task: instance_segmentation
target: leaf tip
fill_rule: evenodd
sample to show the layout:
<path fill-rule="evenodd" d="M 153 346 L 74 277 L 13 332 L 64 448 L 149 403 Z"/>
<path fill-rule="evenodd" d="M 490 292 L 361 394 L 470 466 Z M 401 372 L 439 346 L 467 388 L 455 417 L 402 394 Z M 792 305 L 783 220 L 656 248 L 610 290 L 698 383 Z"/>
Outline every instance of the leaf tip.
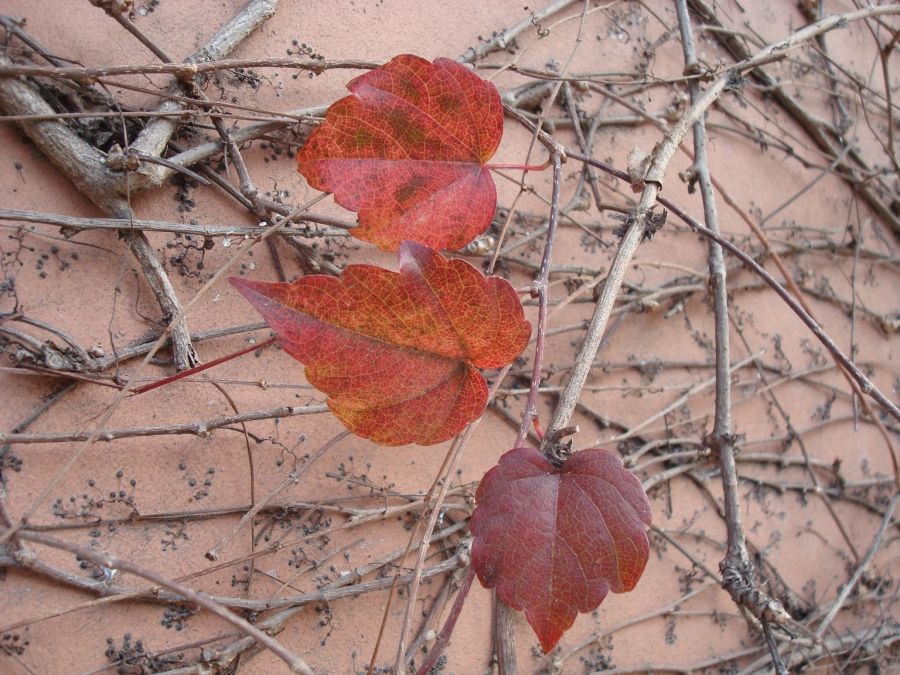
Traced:
<path fill-rule="evenodd" d="M 260 293 L 260 286 L 264 284 L 264 282 L 258 282 L 236 276 L 233 276 L 228 278 L 229 283 L 249 301 L 254 305 L 252 296 Z"/>
<path fill-rule="evenodd" d="M 412 240 L 405 240 L 400 243 L 398 251 L 401 270 L 421 268 L 426 261 L 437 253 L 435 250 L 419 242 Z"/>
<path fill-rule="evenodd" d="M 241 277 L 232 276 L 228 278 L 229 283 L 237 289 L 240 290 L 247 286 L 247 280 Z"/>
<path fill-rule="evenodd" d="M 562 635 L 562 632 L 554 631 L 540 634 L 538 636 L 542 651 L 545 655 L 552 651 L 558 643 Z"/>

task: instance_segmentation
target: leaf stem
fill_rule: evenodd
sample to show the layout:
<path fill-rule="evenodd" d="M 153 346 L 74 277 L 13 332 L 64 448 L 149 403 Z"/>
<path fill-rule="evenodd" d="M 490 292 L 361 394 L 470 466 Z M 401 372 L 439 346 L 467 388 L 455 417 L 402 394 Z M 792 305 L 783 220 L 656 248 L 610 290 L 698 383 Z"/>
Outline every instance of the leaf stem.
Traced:
<path fill-rule="evenodd" d="M 561 156 L 554 152 L 550 157 L 553 165 L 553 184 L 546 242 L 538 277 L 535 281 L 533 293 L 538 298 L 538 313 L 532 374 L 529 393 L 514 447 L 523 447 L 531 421 L 537 418 L 537 400 L 541 379 L 542 366 L 548 310 L 547 291 L 552 255 L 553 244 L 555 240 L 560 211 L 561 169 Z"/>
<path fill-rule="evenodd" d="M 504 169 L 511 170 L 534 171 L 543 171 L 551 167 L 553 160 L 552 158 L 548 158 L 548 160 L 540 165 L 526 165 L 514 163 L 490 163 L 485 165 L 488 169 L 497 170 Z"/>
<path fill-rule="evenodd" d="M 417 670 L 416 675 L 428 675 L 447 645 L 454 629 L 475 576 L 474 566 L 470 564 L 465 577 L 449 614 L 433 646 L 429 651 L 426 659 L 422 666 Z"/>
<path fill-rule="evenodd" d="M 542 441 L 544 437 L 544 433 L 541 427 L 539 419 L 536 415 L 533 419 L 533 427 L 534 431 L 538 438 L 538 439 Z"/>
<path fill-rule="evenodd" d="M 178 372 L 174 374 L 139 387 L 133 390 L 134 395 L 142 394 L 170 383 L 186 377 L 206 370 L 253 351 L 267 347 L 273 344 L 277 341 L 277 337 L 272 337 L 262 342 L 251 345 L 236 352 L 220 357 L 209 362 L 190 369 Z"/>

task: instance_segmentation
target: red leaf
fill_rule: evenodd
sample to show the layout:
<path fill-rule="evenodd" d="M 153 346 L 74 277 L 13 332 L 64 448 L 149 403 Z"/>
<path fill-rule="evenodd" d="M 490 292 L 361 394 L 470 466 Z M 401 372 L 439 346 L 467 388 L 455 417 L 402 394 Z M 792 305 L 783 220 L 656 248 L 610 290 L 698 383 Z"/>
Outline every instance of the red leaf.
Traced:
<path fill-rule="evenodd" d="M 546 654 L 573 623 L 578 612 L 588 612 L 598 607 L 609 590 L 618 593 L 632 590 L 643 572 L 650 548 L 645 530 L 650 526 L 650 504 L 639 480 L 627 470 L 617 456 L 603 449 L 589 449 L 574 454 L 558 469 L 535 449 L 518 448 L 507 452 L 482 480 L 476 494 L 477 505 L 472 518 L 473 564 L 484 587 L 495 588 L 500 599 L 514 609 L 525 610 L 526 617 L 537 635 Z"/>
<path fill-rule="evenodd" d="M 503 113 L 497 88 L 464 66 L 443 57 L 431 63 L 413 55 L 399 55 L 385 65 L 352 80 L 347 86 L 353 94 L 330 105 L 325 122 L 312 133 L 298 155 L 298 168 L 313 188 L 334 194 L 338 204 L 358 213 L 359 225 L 351 234 L 387 250 L 397 250 L 403 240 L 415 240 L 438 249 L 460 249 L 489 226 L 496 208 L 496 190 L 488 169 L 483 165 L 492 157 L 502 137 Z"/>
<path fill-rule="evenodd" d="M 406 242 L 400 246 L 400 273 L 368 265 L 349 265 L 340 278 L 318 275 L 302 277 L 293 283 L 265 283 L 231 277 L 231 283 L 252 303 L 278 335 L 284 350 L 306 365 L 306 379 L 329 396 L 330 409 L 354 433 L 386 445 L 439 443 L 452 437 L 483 413 L 488 388 L 477 368 L 498 368 L 512 362 L 526 346 L 530 333 L 518 296 L 510 284 L 500 277 L 486 277 L 464 260 L 449 260 L 422 244 Z"/>

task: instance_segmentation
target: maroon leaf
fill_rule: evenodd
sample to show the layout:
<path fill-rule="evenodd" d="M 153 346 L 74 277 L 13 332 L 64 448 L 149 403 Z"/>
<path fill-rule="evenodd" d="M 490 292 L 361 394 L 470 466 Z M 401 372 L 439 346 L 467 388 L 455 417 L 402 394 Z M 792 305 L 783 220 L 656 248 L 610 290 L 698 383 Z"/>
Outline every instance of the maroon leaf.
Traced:
<path fill-rule="evenodd" d="M 537 449 L 517 448 L 507 452 L 482 480 L 476 495 L 477 505 L 470 524 L 474 536 L 472 561 L 484 587 L 495 588 L 500 599 L 514 609 L 525 610 L 526 618 L 538 636 L 545 653 L 552 649 L 580 612 L 590 612 L 600 604 L 609 590 L 617 593 L 633 590 L 648 560 L 649 542 L 646 533 L 651 517 L 649 502 L 641 484 L 616 455 L 602 449 L 590 449 L 574 454 L 560 467 L 555 467 Z"/>

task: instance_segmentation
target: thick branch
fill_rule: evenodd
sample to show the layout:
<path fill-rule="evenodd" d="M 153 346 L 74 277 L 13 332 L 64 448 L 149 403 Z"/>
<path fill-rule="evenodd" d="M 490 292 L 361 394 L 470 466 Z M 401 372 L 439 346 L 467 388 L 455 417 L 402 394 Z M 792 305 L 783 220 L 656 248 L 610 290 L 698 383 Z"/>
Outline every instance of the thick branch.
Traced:
<path fill-rule="evenodd" d="M 109 215 L 128 220 L 132 214 L 126 198 L 112 187 L 122 181 L 122 174 L 114 172 L 107 166 L 105 155 L 82 140 L 61 121 L 50 120 L 39 122 L 20 122 L 21 127 L 42 153 L 56 165 L 78 190 Z M 165 324 L 180 312 L 181 306 L 169 279 L 143 232 L 123 229 L 121 233 L 145 274 L 149 284 L 162 311 Z M 54 114 L 53 110 L 32 85 L 22 80 L 0 77 L 0 108 L 10 115 L 33 114 Z M 172 327 L 173 354 L 177 370 L 184 370 L 196 364 L 197 360 L 192 348 L 186 322 L 182 320 Z M 10 63 L 6 56 L 0 52 L 0 64 Z"/>
<path fill-rule="evenodd" d="M 220 60 L 226 56 L 255 30 L 260 25 L 274 14 L 278 0 L 251 0 L 246 7 L 221 28 L 204 46 L 185 60 L 189 63 Z M 168 142 L 181 122 L 176 118 L 160 117 L 149 121 L 141 133 L 131 146 L 131 150 L 143 154 L 160 157 Z M 186 104 L 179 101 L 166 100 L 159 105 L 158 112 L 166 113 L 183 110 Z M 180 82 L 175 82 L 168 88 L 174 93 L 180 93 L 182 86 Z M 144 166 L 142 173 L 151 172 L 156 165 Z"/>

